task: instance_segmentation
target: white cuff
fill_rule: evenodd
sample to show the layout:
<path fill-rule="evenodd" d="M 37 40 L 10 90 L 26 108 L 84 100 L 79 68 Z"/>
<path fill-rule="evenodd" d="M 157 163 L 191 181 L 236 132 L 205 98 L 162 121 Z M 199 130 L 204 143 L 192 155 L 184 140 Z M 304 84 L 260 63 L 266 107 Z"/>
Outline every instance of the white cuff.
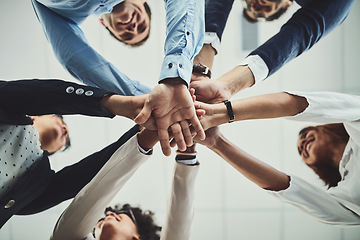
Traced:
<path fill-rule="evenodd" d="M 215 52 L 215 56 L 218 52 L 220 48 L 220 40 L 215 32 L 206 32 L 204 38 L 203 44 L 210 44 L 214 49 L 216 53 Z"/>
<path fill-rule="evenodd" d="M 177 162 L 182 164 L 189 165 L 194 165 L 198 162 L 197 161 L 196 157 L 192 159 L 180 159 L 182 160 L 176 159 Z"/>
<path fill-rule="evenodd" d="M 262 58 L 258 55 L 250 55 L 252 56 L 248 56 L 245 60 L 240 63 L 240 65 L 247 65 L 250 69 L 255 79 L 255 84 L 256 84 L 262 81 L 268 76 L 269 70 L 266 64 Z"/>
<path fill-rule="evenodd" d="M 150 155 L 152 150 L 154 150 L 152 148 L 147 150 L 145 150 L 140 146 L 138 142 L 137 143 L 138 148 L 141 153 L 146 155 Z"/>

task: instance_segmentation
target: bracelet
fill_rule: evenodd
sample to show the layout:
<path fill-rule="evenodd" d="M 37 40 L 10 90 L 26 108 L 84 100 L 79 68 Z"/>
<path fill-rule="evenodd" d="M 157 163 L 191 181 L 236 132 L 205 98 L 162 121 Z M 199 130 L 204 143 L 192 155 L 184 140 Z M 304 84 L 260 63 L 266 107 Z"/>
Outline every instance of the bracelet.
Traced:
<path fill-rule="evenodd" d="M 227 111 L 229 118 L 229 123 L 230 123 L 234 122 L 235 116 L 232 108 L 231 101 L 227 100 L 225 100 L 223 101 L 227 109 Z"/>
<path fill-rule="evenodd" d="M 192 72 L 194 73 L 198 73 L 206 76 L 210 78 L 211 80 L 211 74 L 212 74 L 210 69 L 206 66 L 200 63 L 193 65 L 193 68 Z"/>

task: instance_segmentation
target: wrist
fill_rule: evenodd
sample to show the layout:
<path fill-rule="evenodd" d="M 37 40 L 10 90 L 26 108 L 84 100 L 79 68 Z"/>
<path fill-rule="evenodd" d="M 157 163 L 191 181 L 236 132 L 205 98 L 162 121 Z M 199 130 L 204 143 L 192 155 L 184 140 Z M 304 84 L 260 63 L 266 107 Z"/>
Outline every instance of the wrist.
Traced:
<path fill-rule="evenodd" d="M 178 77 L 174 78 L 166 78 L 159 81 L 159 84 L 164 84 L 170 86 L 175 86 L 182 85 L 186 87 L 187 87 L 187 85 L 186 81 L 180 78 L 181 77 Z"/>
<path fill-rule="evenodd" d="M 219 78 L 219 80 L 224 86 L 224 91 L 228 93 L 231 97 L 232 96 L 241 90 L 252 86 L 255 84 L 255 79 L 249 67 L 247 66 L 239 65 L 226 74 Z"/>

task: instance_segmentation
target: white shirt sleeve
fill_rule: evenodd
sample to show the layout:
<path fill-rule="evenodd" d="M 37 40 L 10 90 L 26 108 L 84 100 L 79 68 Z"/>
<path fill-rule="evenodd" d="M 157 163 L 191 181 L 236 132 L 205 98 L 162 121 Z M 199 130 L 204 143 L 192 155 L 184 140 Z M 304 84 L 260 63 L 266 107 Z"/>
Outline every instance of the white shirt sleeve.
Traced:
<path fill-rule="evenodd" d="M 86 238 L 97 222 L 102 216 L 105 209 L 114 197 L 136 171 L 150 156 L 140 153 L 137 143 L 137 135 L 135 135 L 119 148 L 110 158 L 97 174 L 76 196 L 68 207 L 63 213 L 59 219 L 54 229 L 53 233 L 52 240 L 76 240 Z"/>
<path fill-rule="evenodd" d="M 173 179 L 172 188 L 168 202 L 167 218 L 163 228 L 161 232 L 161 240 L 189 240 L 190 238 L 192 226 L 194 211 L 194 206 L 193 206 L 195 191 L 195 182 L 199 167 L 199 165 L 191 166 L 179 163 L 176 163 L 175 166 L 174 178 Z"/>
<path fill-rule="evenodd" d="M 206 32 L 204 38 L 203 44 L 210 44 L 214 49 L 216 53 L 215 54 L 215 55 L 219 52 L 221 43 L 219 38 L 215 32 Z"/>
<path fill-rule="evenodd" d="M 295 176 L 291 176 L 290 186 L 286 190 L 278 191 L 266 191 L 271 195 L 279 199 L 296 207 L 312 216 L 318 220 L 325 223 L 335 225 L 360 225 L 360 216 L 355 214 L 350 210 L 345 207 L 333 196 L 324 190 L 313 185 L 308 183 L 300 178 Z"/>
<path fill-rule="evenodd" d="M 360 97 L 355 95 L 332 92 L 287 92 L 290 94 L 306 98 L 309 105 L 304 111 L 294 116 L 288 117 L 286 119 L 301 121 L 305 121 L 321 123 L 343 123 L 348 122 L 355 121 L 360 119 Z"/>
<path fill-rule="evenodd" d="M 262 58 L 258 55 L 252 55 L 250 56 L 249 56 L 239 64 L 241 65 L 248 66 L 251 71 L 253 75 L 255 80 L 255 84 L 262 82 L 268 75 L 269 74 L 269 70 L 266 64 Z"/>

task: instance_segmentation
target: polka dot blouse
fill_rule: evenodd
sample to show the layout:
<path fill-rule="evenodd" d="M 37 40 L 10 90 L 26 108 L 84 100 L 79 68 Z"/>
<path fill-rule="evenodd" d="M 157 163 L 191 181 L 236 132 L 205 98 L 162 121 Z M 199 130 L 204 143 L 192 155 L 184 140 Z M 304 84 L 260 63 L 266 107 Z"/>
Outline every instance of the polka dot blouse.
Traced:
<path fill-rule="evenodd" d="M 43 152 L 40 147 L 38 132 L 30 125 L 21 126 L 0 124 L 0 197 L 7 192 L 16 181 L 35 163 L 42 157 Z"/>

